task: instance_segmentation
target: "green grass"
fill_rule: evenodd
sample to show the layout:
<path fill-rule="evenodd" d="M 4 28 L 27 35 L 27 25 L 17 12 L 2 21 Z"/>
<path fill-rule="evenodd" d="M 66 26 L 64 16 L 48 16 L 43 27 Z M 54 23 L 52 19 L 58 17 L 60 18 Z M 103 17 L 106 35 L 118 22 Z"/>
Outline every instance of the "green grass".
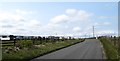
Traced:
<path fill-rule="evenodd" d="M 12 51 L 9 53 L 3 53 L 3 61 L 9 60 L 12 59 L 18 59 L 16 60 L 21 59 L 25 59 L 29 60 L 36 57 L 44 55 L 57 50 L 62 48 L 65 47 L 72 45 L 76 43 L 82 42 L 79 40 L 66 40 L 64 41 L 58 41 L 53 43 L 49 42 L 50 43 L 38 44 L 41 45 L 45 45 L 38 48 L 34 48 L 36 47 L 32 46 L 28 48 L 26 46 L 30 46 L 28 45 L 32 43 L 29 42 L 28 44 L 28 40 L 27 42 L 26 40 L 27 44 L 25 42 L 23 43 L 24 45 L 23 44 L 24 48 L 16 52 Z M 26 45 L 25 45 L 25 44 L 26 44 Z"/>
<path fill-rule="evenodd" d="M 107 59 L 118 59 L 118 55 L 117 57 L 118 53 L 117 48 L 108 40 L 110 39 L 104 38 L 100 38 L 101 43 L 102 42 L 106 55 Z"/>

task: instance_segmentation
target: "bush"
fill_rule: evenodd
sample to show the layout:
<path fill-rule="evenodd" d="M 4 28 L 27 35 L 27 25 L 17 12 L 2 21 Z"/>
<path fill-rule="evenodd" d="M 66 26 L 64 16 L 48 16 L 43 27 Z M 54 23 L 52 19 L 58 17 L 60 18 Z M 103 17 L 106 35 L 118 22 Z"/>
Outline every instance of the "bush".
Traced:
<path fill-rule="evenodd" d="M 17 44 L 18 46 L 22 48 L 25 47 L 31 47 L 33 44 L 31 40 L 20 40 L 22 41 L 18 41 Z"/>

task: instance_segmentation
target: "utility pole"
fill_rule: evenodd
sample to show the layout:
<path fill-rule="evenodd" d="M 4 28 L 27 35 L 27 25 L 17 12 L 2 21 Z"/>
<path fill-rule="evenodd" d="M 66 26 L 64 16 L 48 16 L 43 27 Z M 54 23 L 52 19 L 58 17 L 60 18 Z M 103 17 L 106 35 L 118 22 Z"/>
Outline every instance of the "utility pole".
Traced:
<path fill-rule="evenodd" d="M 93 38 L 94 36 L 94 25 L 93 27 Z"/>

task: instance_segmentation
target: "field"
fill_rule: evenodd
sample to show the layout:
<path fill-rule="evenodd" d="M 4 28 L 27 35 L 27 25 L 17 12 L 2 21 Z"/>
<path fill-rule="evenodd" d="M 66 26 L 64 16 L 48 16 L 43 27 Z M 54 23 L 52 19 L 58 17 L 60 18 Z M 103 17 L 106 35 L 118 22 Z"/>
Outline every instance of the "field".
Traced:
<path fill-rule="evenodd" d="M 29 40 L 21 40 L 16 42 L 16 46 L 5 46 L 1 49 L 3 49 L 3 54 L 2 52 L 3 58 L 2 59 L 3 61 L 10 60 L 26 60 L 24 61 L 32 59 L 36 57 L 44 55 L 51 52 L 55 51 L 59 49 L 64 48 L 66 47 L 80 42 L 84 40 L 82 39 L 73 39 L 75 40 L 71 39 L 73 40 L 68 40 L 60 41 L 62 40 L 58 41 L 52 41 L 52 40 L 48 42 L 42 42 L 42 43 L 39 41 L 34 41 L 34 43 L 33 45 L 33 41 Z"/>

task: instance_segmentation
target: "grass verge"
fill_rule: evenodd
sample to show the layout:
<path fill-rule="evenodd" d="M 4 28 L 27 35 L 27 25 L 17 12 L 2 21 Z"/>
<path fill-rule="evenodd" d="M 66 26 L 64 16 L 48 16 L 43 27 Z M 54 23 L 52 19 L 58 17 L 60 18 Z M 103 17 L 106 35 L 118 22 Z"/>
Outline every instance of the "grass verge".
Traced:
<path fill-rule="evenodd" d="M 111 61 L 111 59 L 119 59 L 118 58 L 118 52 L 116 47 L 106 38 L 100 38 L 101 43 L 103 44 L 104 50 L 106 54 L 106 58 L 109 59 L 106 61 Z M 113 60 L 113 61 L 114 61 L 115 60 Z"/>
<path fill-rule="evenodd" d="M 47 54 L 55 51 L 69 46 L 73 45 L 77 43 L 80 43 L 82 41 L 80 40 L 68 40 L 64 41 L 58 41 L 54 43 L 45 43 L 41 45 L 42 46 L 38 48 L 31 46 L 33 47 L 27 48 L 25 48 L 19 51 L 15 52 L 11 51 L 10 53 L 3 53 L 3 57 L 2 61 L 12 61 L 10 60 L 15 61 L 17 61 L 15 60 L 20 61 L 18 60 L 22 61 L 20 60 L 24 61 L 28 61 L 34 58 Z"/>

